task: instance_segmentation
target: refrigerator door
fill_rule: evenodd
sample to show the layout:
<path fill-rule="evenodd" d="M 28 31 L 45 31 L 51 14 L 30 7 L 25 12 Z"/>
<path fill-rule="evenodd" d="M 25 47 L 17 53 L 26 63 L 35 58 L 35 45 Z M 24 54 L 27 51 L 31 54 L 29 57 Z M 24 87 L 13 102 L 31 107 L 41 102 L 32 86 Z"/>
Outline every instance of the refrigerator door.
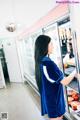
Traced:
<path fill-rule="evenodd" d="M 69 22 L 64 24 L 63 23 L 60 27 L 59 25 L 59 33 L 61 49 L 63 64 L 63 69 L 65 76 L 69 76 L 75 68 L 78 73 L 79 71 L 79 63 L 78 56 L 79 58 L 77 47 L 78 49 L 77 44 L 76 36 L 75 32 L 74 34 L 72 34 L 71 23 Z M 67 104 L 66 102 L 69 112 L 68 110 L 68 114 L 72 116 L 73 119 L 74 114 L 72 113 L 75 113 L 78 109 L 80 105 L 79 98 L 79 81 L 77 77 L 77 75 L 70 83 L 70 84 L 66 86 L 66 92 L 67 100 Z"/>
<path fill-rule="evenodd" d="M 53 44 L 53 52 L 51 56 L 50 55 L 51 59 L 53 59 L 53 61 L 57 64 L 60 69 L 62 69 L 62 64 L 61 53 L 59 40 L 58 29 L 57 23 L 53 24 L 49 26 L 44 28 L 44 34 L 50 36 L 51 38 L 51 40 Z"/>
<path fill-rule="evenodd" d="M 29 81 L 32 85 L 35 85 L 33 86 L 37 88 L 35 77 L 35 65 L 34 54 L 35 42 L 37 37 L 41 34 L 42 34 L 42 31 L 41 30 L 37 32 L 26 38 L 25 39 L 25 47 L 24 45 L 25 51 L 25 55 L 23 56 L 24 58 L 24 75 Z"/>
<path fill-rule="evenodd" d="M 54 24 L 45 28 L 44 29 L 44 33 L 45 35 L 49 35 L 51 37 L 53 44 L 54 49 L 53 54 L 49 57 L 52 57 L 50 58 L 54 60 L 52 61 L 56 61 L 55 62 L 62 71 L 63 71 L 62 58 L 61 53 L 61 49 L 59 37 L 58 31 L 58 27 L 57 23 Z M 67 100 L 66 93 L 66 89 L 64 86 L 64 95 L 66 107 L 66 111 L 68 111 Z"/>

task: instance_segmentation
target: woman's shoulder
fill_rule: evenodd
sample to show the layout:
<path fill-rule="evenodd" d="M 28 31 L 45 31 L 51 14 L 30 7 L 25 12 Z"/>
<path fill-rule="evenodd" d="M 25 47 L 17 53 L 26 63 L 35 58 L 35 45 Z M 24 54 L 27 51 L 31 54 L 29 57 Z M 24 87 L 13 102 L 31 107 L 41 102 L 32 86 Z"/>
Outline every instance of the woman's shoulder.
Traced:
<path fill-rule="evenodd" d="M 42 60 L 43 61 L 49 61 L 50 59 L 48 56 L 44 56 Z"/>
<path fill-rule="evenodd" d="M 50 57 L 45 56 L 42 60 L 42 64 L 45 65 L 50 65 L 55 63 L 49 58 Z"/>
<path fill-rule="evenodd" d="M 47 57 L 45 56 L 42 60 L 42 65 L 46 66 L 50 66 L 48 67 L 52 68 L 56 70 L 59 69 L 56 63 L 49 57 Z"/>
<path fill-rule="evenodd" d="M 46 57 L 43 57 L 42 62 L 50 62 L 51 60 L 48 56 L 44 56 Z"/>

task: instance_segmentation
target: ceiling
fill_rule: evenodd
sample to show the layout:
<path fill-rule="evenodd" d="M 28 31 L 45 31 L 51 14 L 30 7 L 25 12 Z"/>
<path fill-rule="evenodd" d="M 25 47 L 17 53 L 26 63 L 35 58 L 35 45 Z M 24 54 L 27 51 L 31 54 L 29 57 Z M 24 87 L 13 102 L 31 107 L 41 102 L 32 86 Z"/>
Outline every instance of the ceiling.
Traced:
<path fill-rule="evenodd" d="M 33 24 L 39 19 L 43 16 L 54 7 L 56 6 L 56 2 L 55 1 L 57 0 L 0 0 L 0 37 L 8 36 L 13 35 L 16 33 L 17 34 L 22 31 L 26 28 L 30 27 Z M 5 26 L 9 24 L 10 23 L 15 23 L 17 26 L 17 30 L 13 33 L 8 32 L 5 28 L 7 27 Z"/>

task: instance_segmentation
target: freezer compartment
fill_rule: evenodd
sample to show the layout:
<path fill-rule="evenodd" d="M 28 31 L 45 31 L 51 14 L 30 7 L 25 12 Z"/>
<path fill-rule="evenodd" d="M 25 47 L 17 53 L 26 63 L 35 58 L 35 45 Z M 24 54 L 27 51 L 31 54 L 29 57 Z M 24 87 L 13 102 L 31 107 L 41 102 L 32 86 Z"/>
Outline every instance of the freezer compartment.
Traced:
<path fill-rule="evenodd" d="M 66 91 L 67 89 L 67 93 L 68 107 L 70 115 L 73 120 L 79 120 L 80 118 L 80 98 L 79 100 L 80 96 L 80 95 L 78 91 L 76 91 L 73 89 L 69 87 L 67 87 Z"/>
<path fill-rule="evenodd" d="M 79 97 L 80 99 L 80 94 L 74 90 L 70 88 L 67 87 L 67 95 L 68 103 L 68 107 L 75 111 L 80 109 L 80 102 Z M 70 110 L 70 109 L 69 108 L 69 110 Z"/>

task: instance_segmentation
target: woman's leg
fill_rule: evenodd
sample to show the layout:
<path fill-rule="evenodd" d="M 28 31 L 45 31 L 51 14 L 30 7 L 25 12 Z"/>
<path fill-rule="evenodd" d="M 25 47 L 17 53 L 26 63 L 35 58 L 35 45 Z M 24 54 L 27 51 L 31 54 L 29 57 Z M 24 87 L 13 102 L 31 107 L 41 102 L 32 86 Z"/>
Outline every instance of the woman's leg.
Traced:
<path fill-rule="evenodd" d="M 55 118 L 50 118 L 50 120 L 62 120 L 63 118 L 63 116 Z"/>

